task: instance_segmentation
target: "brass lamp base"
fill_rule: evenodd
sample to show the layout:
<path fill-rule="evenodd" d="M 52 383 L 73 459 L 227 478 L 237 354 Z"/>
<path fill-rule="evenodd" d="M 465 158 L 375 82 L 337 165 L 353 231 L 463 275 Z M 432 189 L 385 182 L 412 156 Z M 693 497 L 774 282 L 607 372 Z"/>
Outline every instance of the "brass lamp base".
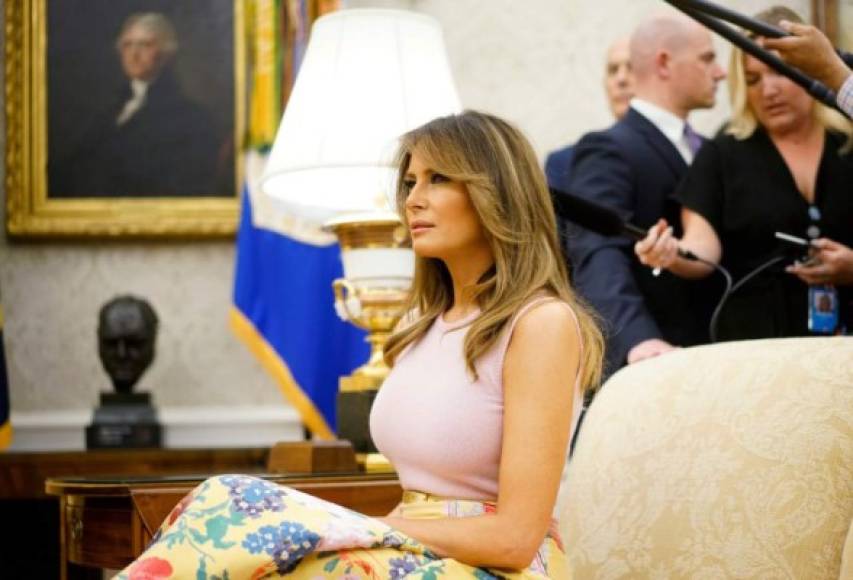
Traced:
<path fill-rule="evenodd" d="M 351 442 L 357 454 L 379 454 L 369 434 L 369 420 L 371 407 L 378 391 L 390 371 L 383 358 L 383 348 L 401 314 L 406 296 L 406 292 L 385 289 L 367 290 L 358 293 L 348 281 L 340 279 L 335 281 L 334 287 L 339 304 L 346 304 L 347 300 L 346 296 L 358 296 L 360 315 L 357 317 L 348 312 L 348 319 L 368 331 L 367 341 L 371 348 L 369 360 L 350 375 L 340 378 L 337 400 L 337 414 L 338 436 Z"/>
<path fill-rule="evenodd" d="M 340 317 L 368 331 L 367 341 L 371 349 L 369 360 L 350 375 L 340 379 L 337 401 L 337 422 L 339 438 L 350 441 L 356 453 L 365 458 L 364 468 L 372 470 L 381 469 L 390 470 L 390 464 L 379 455 L 369 433 L 369 420 L 371 407 L 378 391 L 390 370 L 383 359 L 383 348 L 401 316 L 406 302 L 413 269 L 413 258 L 407 233 L 398 216 L 386 210 L 369 213 L 342 216 L 326 224 L 326 228 L 336 233 L 341 246 L 345 277 L 334 280 L 335 307 Z"/>
<path fill-rule="evenodd" d="M 356 462 L 358 463 L 360 470 L 369 473 L 392 473 L 395 471 L 392 465 L 385 456 L 379 453 L 368 453 L 366 454 L 356 454 Z"/>

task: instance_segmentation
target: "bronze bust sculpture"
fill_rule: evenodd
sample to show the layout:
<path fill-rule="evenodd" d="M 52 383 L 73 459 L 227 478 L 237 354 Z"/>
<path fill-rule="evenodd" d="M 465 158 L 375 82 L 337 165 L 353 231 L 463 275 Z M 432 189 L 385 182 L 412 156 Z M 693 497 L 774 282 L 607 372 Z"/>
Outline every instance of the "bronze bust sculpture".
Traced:
<path fill-rule="evenodd" d="M 99 315 L 98 338 L 100 360 L 105 370 L 110 377 L 116 392 L 126 394 L 131 393 L 134 386 L 153 360 L 155 353 L 155 343 L 158 324 L 158 319 L 151 305 L 145 300 L 127 295 L 112 299 L 101 308 Z"/>
<path fill-rule="evenodd" d="M 87 448 L 160 447 L 162 431 L 149 392 L 133 393 L 133 388 L 154 359 L 158 319 L 154 310 L 147 301 L 133 296 L 125 295 L 112 299 L 100 309 L 97 335 L 99 354 L 104 369 L 110 377 L 115 392 L 101 392 L 100 405 L 95 409 L 93 421 L 86 429 Z"/>

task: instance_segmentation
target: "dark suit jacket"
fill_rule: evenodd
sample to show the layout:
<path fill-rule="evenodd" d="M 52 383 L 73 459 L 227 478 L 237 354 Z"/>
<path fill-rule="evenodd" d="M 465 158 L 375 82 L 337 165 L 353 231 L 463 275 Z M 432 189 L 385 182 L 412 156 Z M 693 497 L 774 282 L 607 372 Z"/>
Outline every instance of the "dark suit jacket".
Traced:
<path fill-rule="evenodd" d="M 570 145 L 549 154 L 546 160 L 545 167 L 545 173 L 547 180 L 549 186 L 562 191 L 568 191 L 569 179 L 569 173 L 574 155 L 574 145 Z"/>
<path fill-rule="evenodd" d="M 569 173 L 574 155 L 574 145 L 569 145 L 549 154 L 546 160 L 545 167 L 545 173 L 548 185 L 561 191 L 568 191 L 569 179 Z M 568 222 L 558 219 L 558 232 L 561 239 L 565 240 L 568 235 Z M 567 262 L 569 269 L 571 268 L 571 263 Z"/>
<path fill-rule="evenodd" d="M 144 105 L 123 125 L 116 126 L 115 120 L 130 95 L 129 84 L 118 94 L 114 106 L 98 114 L 69 156 L 51 165 L 51 196 L 117 197 L 184 196 L 233 196 L 233 165 L 220 162 L 221 136 L 215 127 L 212 116 L 200 105 L 188 99 L 181 91 L 171 70 L 167 69 L 149 86 Z"/>
<path fill-rule="evenodd" d="M 598 312 L 603 319 L 607 340 L 606 375 L 624 365 L 630 348 L 647 339 L 660 338 L 677 345 L 691 345 L 707 341 L 708 307 L 701 293 L 695 289 L 703 284 L 680 279 L 665 271 L 657 278 L 633 254 L 633 241 L 623 237 L 604 237 L 579 227 L 571 226 L 566 241 L 575 285 L 579 292 Z M 574 148 L 574 158 L 566 191 L 617 210 L 623 218 L 646 229 L 663 216 L 680 233 L 680 205 L 672 195 L 688 166 L 671 142 L 649 121 L 632 108 L 623 118 L 608 130 L 586 134 Z"/>

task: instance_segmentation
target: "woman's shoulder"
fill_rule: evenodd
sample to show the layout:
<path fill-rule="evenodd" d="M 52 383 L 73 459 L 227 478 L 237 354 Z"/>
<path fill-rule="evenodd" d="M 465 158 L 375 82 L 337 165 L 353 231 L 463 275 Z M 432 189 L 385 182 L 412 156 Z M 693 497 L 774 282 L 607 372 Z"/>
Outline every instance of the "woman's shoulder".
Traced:
<path fill-rule="evenodd" d="M 523 366 L 530 365 L 544 365 L 555 368 L 560 368 L 564 365 L 579 365 L 583 350 L 581 330 L 573 308 L 568 302 L 556 297 L 548 297 L 528 302 L 517 315 L 506 352 L 507 360 L 512 359 Z M 576 378 L 577 367 L 572 372 Z"/>
<path fill-rule="evenodd" d="M 574 334 L 578 325 L 577 315 L 571 305 L 561 298 L 553 295 L 543 293 L 537 295 L 526 301 L 516 314 L 513 321 L 514 332 L 526 334 L 536 337 L 540 335 L 551 341 L 552 334 L 569 331 Z"/>

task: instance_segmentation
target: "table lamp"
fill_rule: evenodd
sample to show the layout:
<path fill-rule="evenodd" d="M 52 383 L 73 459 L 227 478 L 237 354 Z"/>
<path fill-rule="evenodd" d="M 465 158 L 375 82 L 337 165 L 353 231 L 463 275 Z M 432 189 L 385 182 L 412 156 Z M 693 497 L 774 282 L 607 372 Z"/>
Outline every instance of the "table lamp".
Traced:
<path fill-rule="evenodd" d="M 278 130 L 260 185 L 263 192 L 286 213 L 334 232 L 341 246 L 344 277 L 334 282 L 335 307 L 341 317 L 367 330 L 371 350 L 370 359 L 350 376 L 341 377 L 337 408 L 338 437 L 348 439 L 361 457 L 376 452 L 368 432 L 369 407 L 388 371 L 382 357 L 382 347 L 402 314 L 413 273 L 414 259 L 408 234 L 392 207 L 396 178 L 393 156 L 400 135 L 437 117 L 459 112 L 460 104 L 452 79 L 440 26 L 433 18 L 408 11 L 377 9 L 349 9 L 323 16 L 314 23 L 306 53 Z"/>

